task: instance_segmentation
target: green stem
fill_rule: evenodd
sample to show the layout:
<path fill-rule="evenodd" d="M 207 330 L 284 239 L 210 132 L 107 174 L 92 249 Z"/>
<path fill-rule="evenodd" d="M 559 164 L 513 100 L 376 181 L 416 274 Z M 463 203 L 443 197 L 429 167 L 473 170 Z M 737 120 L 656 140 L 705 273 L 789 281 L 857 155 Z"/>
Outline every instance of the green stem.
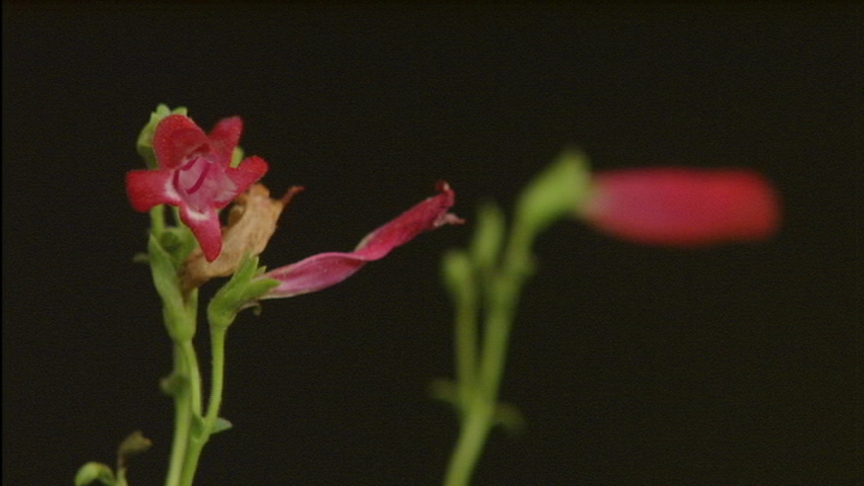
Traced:
<path fill-rule="evenodd" d="M 164 206 L 160 204 L 151 209 L 150 213 L 151 223 L 151 230 L 152 234 L 158 237 L 163 233 L 165 229 Z"/>
<path fill-rule="evenodd" d="M 175 343 L 174 348 L 174 371 L 171 377 L 181 377 L 184 382 L 173 390 L 175 413 L 175 427 L 168 472 L 166 480 L 166 486 L 178 486 L 180 479 L 188 445 L 192 412 L 188 383 L 184 381 L 188 375 L 188 371 L 181 347 Z"/>
<path fill-rule="evenodd" d="M 181 353 L 185 360 L 185 364 L 187 372 L 189 399 L 189 407 L 193 417 L 200 417 L 202 408 L 202 385 L 199 367 L 196 354 L 191 340 L 179 343 Z"/>
<path fill-rule="evenodd" d="M 463 292 L 457 304 L 456 333 L 456 357 L 462 419 L 460 434 L 450 460 L 443 486 L 468 486 L 489 434 L 494 424 L 500 386 L 504 372 L 510 336 L 513 325 L 520 292 L 524 282 L 531 274 L 531 245 L 536 232 L 518 219 L 512 229 L 502 264 L 498 271 L 489 271 L 478 280 L 484 300 L 484 325 L 483 339 L 479 357 L 479 370 L 477 366 L 477 309 L 474 284 L 468 286 L 472 290 Z"/>
<path fill-rule="evenodd" d="M 475 388 L 476 374 L 478 327 L 476 293 L 473 286 L 466 286 L 465 291 L 459 296 L 454 339 L 457 365 L 457 377 L 459 406 L 464 409 L 470 401 L 471 391 Z"/>
<path fill-rule="evenodd" d="M 492 425 L 492 410 L 483 401 L 475 400 L 465 412 L 457 443 L 453 451 L 444 482 L 444 486 L 467 486 L 479 459 L 487 437 Z"/>
<path fill-rule="evenodd" d="M 189 439 L 183 472 L 180 482 L 180 486 L 191 486 L 195 476 L 202 451 L 211 435 L 221 407 L 224 382 L 224 370 L 225 342 L 227 327 L 211 326 L 212 380 L 207 412 L 202 421 L 200 427 L 196 427 Z"/>
<path fill-rule="evenodd" d="M 199 366 L 192 340 L 197 318 L 197 292 L 189 296 L 182 309 L 174 312 L 164 312 L 166 324 L 173 339 L 174 367 L 167 386 L 174 399 L 175 415 L 175 426 L 171 453 L 165 486 L 180 486 L 186 466 L 191 438 L 193 431 L 192 426 L 197 417 L 201 417 L 201 390 L 202 386 Z M 177 333 L 171 333 L 170 329 L 183 329 L 186 331 L 179 334 L 184 337 L 179 337 Z"/>
<path fill-rule="evenodd" d="M 505 366 L 508 347 L 508 343 L 513 321 L 512 308 L 512 300 L 515 296 L 507 297 L 515 293 L 515 284 L 505 277 L 499 277 L 499 280 L 492 285 L 499 288 L 493 290 L 494 296 L 490 299 L 485 318 L 484 338 L 480 371 L 480 386 L 478 390 L 493 407 L 497 404 L 498 393 Z"/>

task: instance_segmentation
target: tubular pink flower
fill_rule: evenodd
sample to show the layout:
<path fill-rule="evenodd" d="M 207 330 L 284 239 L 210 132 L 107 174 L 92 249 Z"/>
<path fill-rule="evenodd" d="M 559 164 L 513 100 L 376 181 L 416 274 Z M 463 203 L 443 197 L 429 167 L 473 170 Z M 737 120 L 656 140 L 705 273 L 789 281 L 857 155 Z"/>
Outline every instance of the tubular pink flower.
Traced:
<path fill-rule="evenodd" d="M 207 261 L 215 261 L 221 250 L 222 244 L 221 225 L 217 213 L 267 172 L 268 166 L 264 160 L 255 156 L 244 159 L 235 169 L 230 166 L 234 149 L 238 143 L 242 129 L 242 121 L 238 116 L 221 120 L 208 136 L 189 117 L 174 114 L 166 117 L 157 125 L 153 139 L 153 148 L 160 168 L 153 170 L 134 170 L 126 174 L 127 193 L 132 206 L 137 211 L 145 212 L 160 204 L 167 204 L 179 207 L 181 220 L 190 228 L 200 245 Z"/>
<path fill-rule="evenodd" d="M 319 291 L 339 283 L 354 274 L 368 262 L 381 259 L 393 249 L 409 241 L 421 233 L 449 224 L 462 224 L 464 221 L 448 211 L 455 202 L 455 194 L 446 182 L 439 182 L 437 189 L 440 193 L 428 198 L 363 238 L 354 251 L 350 253 L 331 252 L 314 255 L 296 263 L 285 266 L 266 273 L 261 278 L 280 280 L 280 284 L 260 298 L 262 299 L 289 297 Z"/>
<path fill-rule="evenodd" d="M 769 182 L 757 173 L 747 170 L 705 170 L 674 168 L 655 168 L 602 172 L 594 175 L 593 192 L 580 214 L 587 222 L 603 232 L 638 243 L 682 247 L 693 247 L 728 242 L 757 241 L 766 239 L 777 231 L 780 220 L 780 208 L 776 192 Z"/>

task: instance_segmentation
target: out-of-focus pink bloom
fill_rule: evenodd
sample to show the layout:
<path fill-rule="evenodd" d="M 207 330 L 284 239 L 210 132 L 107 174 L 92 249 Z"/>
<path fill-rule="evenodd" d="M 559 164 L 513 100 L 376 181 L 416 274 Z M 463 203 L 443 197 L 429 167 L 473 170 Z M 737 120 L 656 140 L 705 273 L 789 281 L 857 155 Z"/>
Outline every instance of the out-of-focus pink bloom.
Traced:
<path fill-rule="evenodd" d="M 157 125 L 153 139 L 153 148 L 160 168 L 153 170 L 135 170 L 127 173 L 126 182 L 128 196 L 134 209 L 144 212 L 160 204 L 167 204 L 179 207 L 181 220 L 190 228 L 199 243 L 207 261 L 213 261 L 218 257 L 222 246 L 221 226 L 217 213 L 266 173 L 268 166 L 264 160 L 255 156 L 244 159 L 236 168 L 231 167 L 232 155 L 238 143 L 242 129 L 242 120 L 238 117 L 227 118 L 220 121 L 208 135 L 188 117 L 174 114 L 166 117 Z"/>
<path fill-rule="evenodd" d="M 592 193 L 579 215 L 599 230 L 620 238 L 643 244 L 690 247 L 729 242 L 757 241 L 766 239 L 777 231 L 780 221 L 780 208 L 777 193 L 769 182 L 757 173 L 744 169 L 705 170 L 676 168 L 653 168 L 600 172 L 594 176 Z"/>
<path fill-rule="evenodd" d="M 343 281 L 355 273 L 368 262 L 381 259 L 393 249 L 409 241 L 421 233 L 449 224 L 460 224 L 464 221 L 448 211 L 455 202 L 455 192 L 444 182 L 439 182 L 437 189 L 440 193 L 428 198 L 366 236 L 351 253 L 328 252 L 315 255 L 298 262 L 265 273 L 261 277 L 280 281 L 280 285 L 266 293 L 261 299 L 289 297 L 322 290 Z"/>

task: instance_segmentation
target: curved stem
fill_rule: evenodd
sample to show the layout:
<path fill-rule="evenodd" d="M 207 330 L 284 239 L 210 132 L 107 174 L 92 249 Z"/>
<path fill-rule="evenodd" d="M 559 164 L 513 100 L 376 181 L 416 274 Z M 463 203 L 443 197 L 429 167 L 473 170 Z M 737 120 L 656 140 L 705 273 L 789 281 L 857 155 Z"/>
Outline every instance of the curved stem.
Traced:
<path fill-rule="evenodd" d="M 189 408 L 192 415 L 200 418 L 202 409 L 202 386 L 200 372 L 196 354 L 191 341 L 179 343 L 182 356 L 185 362 L 186 376 L 188 380 L 189 404 Z"/>

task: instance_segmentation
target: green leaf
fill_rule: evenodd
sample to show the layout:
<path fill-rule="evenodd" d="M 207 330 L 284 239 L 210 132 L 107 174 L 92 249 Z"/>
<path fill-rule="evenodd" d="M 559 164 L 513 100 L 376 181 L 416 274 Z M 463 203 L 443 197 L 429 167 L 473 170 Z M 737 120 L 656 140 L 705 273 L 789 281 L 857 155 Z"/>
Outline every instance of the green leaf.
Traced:
<path fill-rule="evenodd" d="M 177 276 L 177 272 L 172 260 L 171 256 L 162 246 L 153 235 L 150 235 L 148 247 L 154 285 L 166 306 L 177 306 L 182 308 L 183 304 L 183 300 Z"/>
<path fill-rule="evenodd" d="M 522 433 L 526 427 L 526 421 L 520 410 L 514 405 L 506 403 L 499 403 L 496 407 L 494 415 L 494 420 L 503 427 L 505 431 L 514 435 L 517 434 Z"/>
<path fill-rule="evenodd" d="M 243 309 L 254 305 L 258 298 L 279 285 L 279 281 L 272 279 L 264 279 L 258 278 L 261 273 L 258 267 L 258 257 L 247 256 L 233 276 L 215 295 L 208 306 L 208 319 L 211 326 L 220 327 L 227 327 L 233 322 L 238 312 Z"/>
<path fill-rule="evenodd" d="M 135 456 L 146 452 L 152 445 L 152 441 L 144 436 L 141 431 L 134 431 L 122 441 L 118 449 L 118 469 L 123 469 L 128 460 Z"/>
<path fill-rule="evenodd" d="M 169 396 L 175 396 L 180 392 L 189 388 L 190 385 L 189 378 L 175 372 L 170 375 L 161 379 L 159 384 L 162 391 Z"/>
<path fill-rule="evenodd" d="M 172 339 L 176 342 L 185 342 L 191 340 L 195 333 L 195 324 L 194 313 L 197 308 L 197 291 L 193 291 L 189 296 L 189 302 L 185 299 L 181 290 L 177 273 L 172 257 L 159 243 L 151 233 L 148 244 L 152 276 L 155 287 L 162 300 L 165 325 Z"/>
<path fill-rule="evenodd" d="M 210 434 L 215 434 L 231 429 L 234 425 L 229 421 L 221 417 L 217 417 L 213 425 Z"/>
<path fill-rule="evenodd" d="M 116 481 L 113 470 L 105 464 L 97 462 L 88 462 L 81 467 L 77 472 L 75 478 L 75 486 L 85 486 L 90 484 L 96 480 L 107 486 L 114 486 Z"/>

